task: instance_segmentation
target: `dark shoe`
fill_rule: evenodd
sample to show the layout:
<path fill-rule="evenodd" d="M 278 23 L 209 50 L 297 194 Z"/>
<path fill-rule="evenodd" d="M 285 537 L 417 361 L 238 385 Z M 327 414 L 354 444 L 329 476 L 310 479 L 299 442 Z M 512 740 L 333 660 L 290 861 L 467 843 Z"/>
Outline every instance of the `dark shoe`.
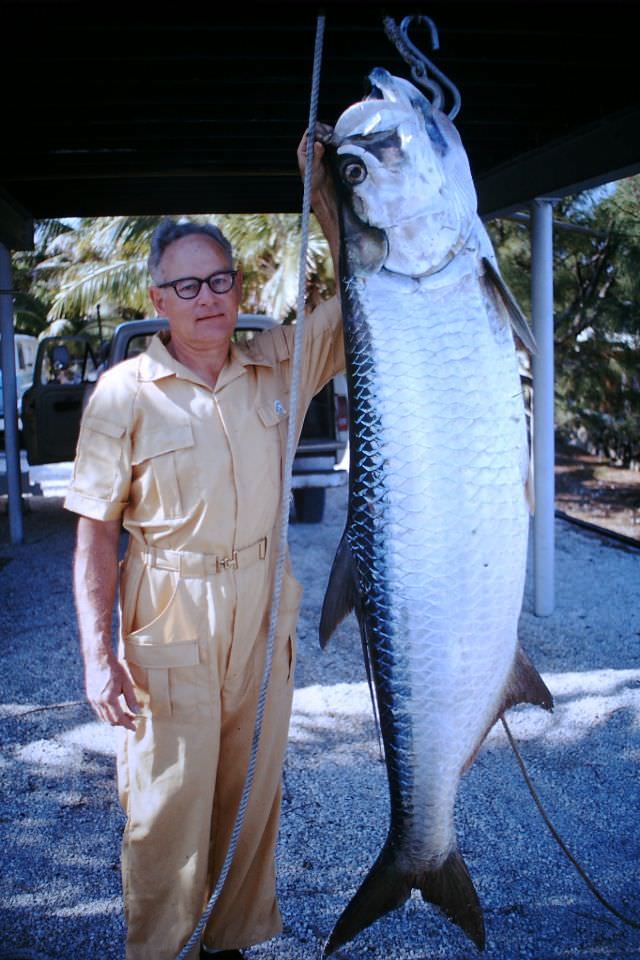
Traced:
<path fill-rule="evenodd" d="M 235 949 L 225 950 L 213 953 L 205 950 L 203 946 L 200 947 L 200 960 L 244 960 L 243 954 L 238 950 Z"/>

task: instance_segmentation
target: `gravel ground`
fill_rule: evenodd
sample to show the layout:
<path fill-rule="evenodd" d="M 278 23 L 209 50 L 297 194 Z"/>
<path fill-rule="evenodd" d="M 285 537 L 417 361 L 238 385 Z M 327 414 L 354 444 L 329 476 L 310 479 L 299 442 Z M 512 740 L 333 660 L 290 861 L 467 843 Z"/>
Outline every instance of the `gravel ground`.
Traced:
<path fill-rule="evenodd" d="M 9 547 L 6 517 L 0 517 L 0 642 L 3 662 L 0 712 L 2 780 L 0 839 L 4 867 L 0 881 L 2 951 L 14 957 L 24 951 L 57 960 L 87 956 L 116 960 L 122 956 L 123 935 L 118 862 L 122 816 L 115 796 L 112 730 L 95 722 L 83 696 L 70 584 L 70 564 L 75 522 L 55 495 L 32 497 L 24 546 Z M 606 896 L 623 912 L 640 917 L 640 845 L 637 828 L 640 786 L 640 551 L 627 550 L 559 520 L 557 524 L 557 610 L 549 619 L 535 618 L 529 584 L 522 613 L 522 641 L 557 699 L 553 715 L 525 707 L 511 711 L 511 726 L 553 823 Z M 379 850 L 385 836 L 388 806 L 385 771 L 379 757 L 355 620 L 348 618 L 323 654 L 316 639 L 319 610 L 333 554 L 345 519 L 346 489 L 331 490 L 324 524 L 290 527 L 293 565 L 305 588 L 298 640 L 297 684 L 287 760 L 279 859 L 279 885 L 286 932 L 279 938 L 247 952 L 249 960 L 318 960 L 324 939 Z M 461 785 L 456 813 L 460 844 L 483 905 L 487 929 L 487 959 L 640 958 L 640 932 L 616 920 L 595 900 L 547 832 L 523 781 L 500 726 L 496 727 Z M 339 958 L 472 960 L 480 955 L 463 935 L 417 896 L 377 923 L 335 954 Z"/>

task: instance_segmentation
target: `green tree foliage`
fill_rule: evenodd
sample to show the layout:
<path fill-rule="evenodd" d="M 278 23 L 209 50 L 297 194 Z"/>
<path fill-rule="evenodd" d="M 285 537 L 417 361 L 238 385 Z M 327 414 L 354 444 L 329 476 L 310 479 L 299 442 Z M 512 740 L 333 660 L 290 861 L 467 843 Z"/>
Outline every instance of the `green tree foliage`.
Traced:
<path fill-rule="evenodd" d="M 14 301 L 14 311 L 16 331 L 33 335 L 39 334 L 47 325 L 47 316 L 57 289 L 57 283 L 51 283 L 45 272 L 39 270 L 40 265 L 47 257 L 47 250 L 57 237 L 72 229 L 63 222 L 55 220 L 37 222 L 34 234 L 34 250 L 13 253 L 12 261 L 13 286 L 15 290 Z"/>
<path fill-rule="evenodd" d="M 121 320 L 143 317 L 152 309 L 148 296 L 149 279 L 146 262 L 151 235 L 161 217 L 108 217 L 63 223 L 47 221 L 38 225 L 38 245 L 33 253 L 15 255 L 14 266 L 21 290 L 15 309 L 22 328 L 35 333 L 87 332 L 95 333 L 98 323 L 106 334 Z M 230 239 L 238 262 L 245 274 L 243 309 L 248 312 L 267 313 L 283 320 L 290 320 L 295 316 L 301 239 L 301 218 L 296 215 L 227 215 L 188 218 L 201 222 L 215 222 Z M 308 295 L 330 291 L 334 282 L 327 243 L 312 217 L 307 258 Z"/>
<path fill-rule="evenodd" d="M 560 202 L 554 208 L 555 219 L 583 227 L 583 232 L 559 229 L 554 230 L 554 281 L 557 429 L 561 436 L 626 464 L 640 460 L 640 177 L 619 181 L 614 190 L 583 194 Z M 97 335 L 98 315 L 103 336 L 120 320 L 149 315 L 147 260 L 149 239 L 160 218 L 111 217 L 88 220 L 43 222 L 37 225 L 35 251 L 14 255 L 17 329 L 32 333 L 82 330 Z M 289 322 L 295 317 L 300 249 L 300 216 L 291 214 L 271 215 L 256 214 L 190 218 L 217 223 L 230 239 L 245 276 L 243 310 L 261 312 Z M 504 276 L 525 311 L 530 313 L 530 249 L 528 225 L 500 219 L 488 225 Z M 307 296 L 311 301 L 334 291 L 334 280 L 327 244 L 312 217 L 307 264 Z"/>
<path fill-rule="evenodd" d="M 554 219 L 577 225 L 583 231 L 554 229 L 554 290 L 556 421 L 559 436 L 626 465 L 640 460 L 640 177 L 620 181 L 612 192 L 583 194 L 555 205 Z M 489 226 L 505 278 L 525 310 L 530 310 L 530 246 L 527 226 L 503 219 Z"/>

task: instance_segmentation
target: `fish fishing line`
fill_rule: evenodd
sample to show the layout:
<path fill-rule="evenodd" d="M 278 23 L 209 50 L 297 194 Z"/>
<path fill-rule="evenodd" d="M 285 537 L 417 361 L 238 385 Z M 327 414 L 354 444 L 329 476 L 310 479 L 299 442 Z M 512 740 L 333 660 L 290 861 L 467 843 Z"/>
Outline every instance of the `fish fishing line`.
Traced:
<path fill-rule="evenodd" d="M 545 824 L 565 855 L 570 861 L 591 892 L 602 905 L 615 916 L 623 922 L 633 928 L 640 929 L 640 922 L 625 916 L 606 899 L 568 848 L 551 821 L 534 786 L 506 720 L 501 716 L 501 721 L 510 745 L 521 771 L 526 784 Z"/>

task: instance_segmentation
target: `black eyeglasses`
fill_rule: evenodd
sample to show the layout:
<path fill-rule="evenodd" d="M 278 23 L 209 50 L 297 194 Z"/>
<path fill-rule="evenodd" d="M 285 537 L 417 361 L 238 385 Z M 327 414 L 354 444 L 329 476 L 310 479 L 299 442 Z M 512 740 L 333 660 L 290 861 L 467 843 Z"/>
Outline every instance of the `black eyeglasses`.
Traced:
<path fill-rule="evenodd" d="M 234 285 L 238 271 L 234 270 L 216 271 L 205 278 L 190 277 L 177 279 L 178 280 L 155 285 L 161 288 L 172 287 L 179 298 L 186 300 L 197 298 L 203 284 L 207 284 L 210 290 L 216 294 L 224 294 L 231 290 Z"/>

